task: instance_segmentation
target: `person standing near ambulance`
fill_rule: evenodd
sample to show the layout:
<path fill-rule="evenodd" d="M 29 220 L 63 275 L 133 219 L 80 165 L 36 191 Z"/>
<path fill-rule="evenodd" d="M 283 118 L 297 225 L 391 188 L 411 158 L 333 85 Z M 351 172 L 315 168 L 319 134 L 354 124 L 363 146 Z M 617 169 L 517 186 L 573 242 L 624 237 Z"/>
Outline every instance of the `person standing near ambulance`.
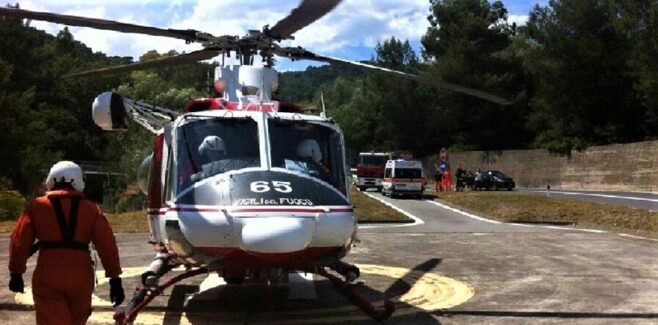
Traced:
<path fill-rule="evenodd" d="M 26 261 L 36 250 L 40 250 L 35 270 L 32 277 L 32 289 L 35 305 L 37 324 L 85 324 L 91 313 L 91 298 L 94 287 L 94 273 L 88 244 L 92 242 L 99 255 L 104 268 L 106 277 L 110 278 L 110 299 L 115 306 L 121 304 L 125 297 L 120 278 L 121 270 L 117 245 L 109 223 L 96 204 L 84 198 L 83 191 L 85 185 L 81 168 L 71 161 L 62 161 L 53 165 L 46 180 L 47 194 L 31 201 L 19 218 L 11 237 L 9 256 L 9 269 L 11 277 L 8 288 L 14 292 L 24 292 L 24 284 L 22 276 L 26 269 Z"/>

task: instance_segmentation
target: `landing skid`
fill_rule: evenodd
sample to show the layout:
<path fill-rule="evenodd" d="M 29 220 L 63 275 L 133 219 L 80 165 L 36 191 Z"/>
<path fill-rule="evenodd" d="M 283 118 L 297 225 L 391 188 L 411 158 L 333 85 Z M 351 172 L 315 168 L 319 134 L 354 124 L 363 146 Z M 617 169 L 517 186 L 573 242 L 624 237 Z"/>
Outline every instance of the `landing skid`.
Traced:
<path fill-rule="evenodd" d="M 383 306 L 376 306 L 371 302 L 366 300 L 359 294 L 355 290 L 361 283 L 354 284 L 343 280 L 329 273 L 323 268 L 317 268 L 317 274 L 325 277 L 330 280 L 336 289 L 345 296 L 350 299 L 350 301 L 360 308 L 367 314 L 375 320 L 382 321 L 388 319 L 396 309 L 394 303 L 387 299 L 384 302 Z"/>
<path fill-rule="evenodd" d="M 124 310 L 115 312 L 114 319 L 117 324 L 132 324 L 136 318 L 138 313 L 148 305 L 154 298 L 163 293 L 165 289 L 185 279 L 209 272 L 206 268 L 199 268 L 197 269 L 191 270 L 167 280 L 163 284 L 150 288 L 144 285 L 140 285 L 136 290 L 132 299 L 126 306 Z"/>
<path fill-rule="evenodd" d="M 161 284 L 153 286 L 140 285 L 135 291 L 133 297 L 123 310 L 115 312 L 114 319 L 117 324 L 132 324 L 135 320 L 137 316 L 154 298 L 163 293 L 165 289 L 185 279 L 209 272 L 207 268 L 197 268 L 171 278 Z M 331 274 L 323 267 L 316 267 L 315 273 L 328 279 L 339 292 L 345 296 L 368 315 L 374 319 L 380 321 L 388 319 L 395 310 L 394 304 L 389 300 L 385 300 L 383 304 L 376 306 L 362 297 L 355 290 L 361 283 L 354 284 L 349 282 L 354 281 L 354 277 L 346 274 L 346 281 L 339 278 Z M 167 271 L 172 270 L 169 267 Z"/>

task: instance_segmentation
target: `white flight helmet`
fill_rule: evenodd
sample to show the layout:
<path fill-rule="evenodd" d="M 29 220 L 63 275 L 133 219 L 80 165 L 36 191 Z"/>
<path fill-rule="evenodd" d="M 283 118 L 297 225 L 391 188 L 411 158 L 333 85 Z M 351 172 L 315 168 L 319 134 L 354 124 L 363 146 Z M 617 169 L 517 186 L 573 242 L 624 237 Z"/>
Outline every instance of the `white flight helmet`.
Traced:
<path fill-rule="evenodd" d="M 60 182 L 69 183 L 76 191 L 83 191 L 85 186 L 82 169 L 78 165 L 71 161 L 60 161 L 52 166 L 46 180 L 46 186 L 47 190 L 52 190 L 53 186 L 57 183 L 62 183 Z"/>
<path fill-rule="evenodd" d="M 205 137 L 201 144 L 199 145 L 198 149 L 198 153 L 203 156 L 206 155 L 226 154 L 225 142 L 221 137 L 213 135 Z"/>
<path fill-rule="evenodd" d="M 315 162 L 320 162 L 322 155 L 318 142 L 312 139 L 306 139 L 299 143 L 296 150 L 296 153 L 298 157 L 310 159 Z"/>

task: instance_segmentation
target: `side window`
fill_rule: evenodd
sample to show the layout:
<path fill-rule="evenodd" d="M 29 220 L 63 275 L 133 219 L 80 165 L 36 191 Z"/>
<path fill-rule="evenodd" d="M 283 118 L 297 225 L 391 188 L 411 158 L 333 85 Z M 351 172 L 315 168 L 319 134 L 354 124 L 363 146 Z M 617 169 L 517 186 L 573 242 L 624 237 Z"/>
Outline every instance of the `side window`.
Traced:
<path fill-rule="evenodd" d="M 173 153 L 171 149 L 171 145 L 168 145 L 167 155 L 166 175 L 164 191 L 164 202 L 172 201 L 173 197 L 173 188 L 172 190 L 173 178 L 172 166 L 173 160 Z"/>
<path fill-rule="evenodd" d="M 387 178 L 391 178 L 391 170 L 390 168 L 386 168 L 385 171 L 385 176 L 383 177 Z"/>

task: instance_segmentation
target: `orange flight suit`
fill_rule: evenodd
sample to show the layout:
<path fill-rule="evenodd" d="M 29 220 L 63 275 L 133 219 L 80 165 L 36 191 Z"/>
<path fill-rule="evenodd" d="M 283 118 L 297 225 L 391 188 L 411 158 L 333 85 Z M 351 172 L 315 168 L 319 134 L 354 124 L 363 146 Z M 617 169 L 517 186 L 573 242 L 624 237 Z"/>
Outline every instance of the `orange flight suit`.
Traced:
<path fill-rule="evenodd" d="M 452 191 L 452 177 L 451 173 L 449 169 L 446 169 L 443 176 L 442 181 L 441 187 L 443 188 L 443 191 L 448 191 L 446 192 Z"/>
<path fill-rule="evenodd" d="M 104 268 L 106 277 L 117 277 L 122 273 L 115 238 L 107 220 L 96 204 L 84 198 L 81 192 L 65 189 L 46 192 L 45 196 L 39 197 L 31 201 L 19 219 L 11 237 L 9 269 L 11 273 L 23 274 L 26 270 L 26 262 L 31 254 L 32 246 L 36 238 L 42 243 L 52 242 L 61 243 L 64 239 L 51 199 L 59 200 L 65 220 L 70 226 L 73 198 L 78 197 L 77 221 L 72 235 L 73 241 L 80 245 L 93 243 L 99 255 Z M 40 248 L 36 267 L 32 279 L 32 291 L 35 303 L 37 324 L 84 324 L 91 313 L 91 297 L 94 287 L 94 274 L 89 250 L 78 248 L 62 248 L 50 246 Z"/>

